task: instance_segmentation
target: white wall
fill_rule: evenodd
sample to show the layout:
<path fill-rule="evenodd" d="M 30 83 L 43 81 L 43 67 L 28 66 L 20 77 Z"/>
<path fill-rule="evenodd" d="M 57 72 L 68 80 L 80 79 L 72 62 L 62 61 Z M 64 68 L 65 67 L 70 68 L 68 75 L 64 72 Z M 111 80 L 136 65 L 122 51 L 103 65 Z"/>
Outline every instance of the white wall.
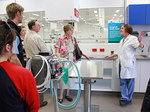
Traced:
<path fill-rule="evenodd" d="M 112 54 L 111 53 L 111 51 L 114 51 L 114 53 L 118 53 L 119 46 L 118 48 L 119 44 L 120 43 L 79 43 L 79 46 L 83 53 L 89 56 L 102 55 L 104 56 Z M 54 52 L 54 47 L 55 44 L 50 43 L 46 43 L 47 46 L 50 51 L 50 47 L 52 47 Z M 97 52 L 92 52 L 92 48 L 97 48 Z M 100 48 L 105 48 L 105 52 L 100 52 Z"/>
<path fill-rule="evenodd" d="M 127 5 L 132 4 L 150 4 L 150 0 L 127 0 Z"/>
<path fill-rule="evenodd" d="M 98 8 L 103 7 L 101 8 L 106 7 L 123 7 L 124 5 L 124 0 L 79 0 L 80 8 Z"/>
<path fill-rule="evenodd" d="M 23 6 L 24 8 L 24 12 L 41 11 L 44 11 L 45 6 L 46 6 L 44 2 L 40 0 L 16 0 L 16 3 L 17 3 Z M 0 7 L 0 14 L 6 14 L 6 6 L 11 3 L 14 2 L 15 2 L 15 0 L 9 0 L 3 1 L 5 0 L 1 1 L 0 2 L 1 6 Z"/>
<path fill-rule="evenodd" d="M 6 6 L 11 3 L 15 1 L 13 0 L 4 0 L 6 1 L 2 0 L 4 1 L 0 1 L 0 14 L 6 14 Z"/>
<path fill-rule="evenodd" d="M 111 55 L 111 51 L 114 51 L 114 53 L 118 53 L 119 45 L 119 43 L 79 43 L 80 48 L 84 54 L 85 53 L 87 55 L 91 56 L 98 55 L 102 55 L 106 56 L 107 55 Z M 92 52 L 92 48 L 97 48 L 97 52 Z M 100 48 L 105 48 L 105 52 L 100 52 Z"/>

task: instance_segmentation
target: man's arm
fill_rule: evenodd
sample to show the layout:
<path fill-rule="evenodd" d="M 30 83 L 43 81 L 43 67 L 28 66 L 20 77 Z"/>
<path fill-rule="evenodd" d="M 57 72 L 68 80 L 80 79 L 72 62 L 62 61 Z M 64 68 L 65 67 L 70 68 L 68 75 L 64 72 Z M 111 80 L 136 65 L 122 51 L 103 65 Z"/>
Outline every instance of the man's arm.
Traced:
<path fill-rule="evenodd" d="M 10 58 L 10 62 L 17 65 L 22 66 L 22 65 L 16 54 L 13 54 Z"/>
<path fill-rule="evenodd" d="M 40 36 L 39 38 L 35 38 L 37 39 L 37 43 L 36 43 L 39 48 L 41 52 L 48 52 L 48 49 L 44 41 Z"/>

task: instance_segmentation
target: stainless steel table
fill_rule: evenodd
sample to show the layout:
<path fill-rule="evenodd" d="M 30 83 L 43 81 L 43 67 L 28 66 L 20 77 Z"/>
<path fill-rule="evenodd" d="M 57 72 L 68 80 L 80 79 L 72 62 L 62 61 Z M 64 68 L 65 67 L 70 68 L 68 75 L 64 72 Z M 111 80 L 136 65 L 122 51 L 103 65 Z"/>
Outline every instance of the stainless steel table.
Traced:
<path fill-rule="evenodd" d="M 82 84 L 84 84 L 84 112 L 91 112 L 91 84 L 94 82 L 91 82 L 91 79 L 102 79 L 103 77 L 103 63 L 102 61 L 94 60 L 88 61 L 90 60 L 83 60 L 76 63 L 76 64 L 79 70 L 82 81 Z M 74 78 L 78 77 L 75 75 L 74 70 L 69 70 L 72 72 L 69 75 L 69 77 Z"/>
<path fill-rule="evenodd" d="M 53 97 L 54 105 L 54 110 L 55 112 L 59 112 L 58 104 L 57 91 L 57 81 L 59 81 L 62 77 L 64 75 L 64 71 L 62 74 L 58 74 L 58 76 L 54 79 L 52 79 L 53 84 L 52 82 L 53 85 L 52 86 L 54 94 L 54 99 Z"/>

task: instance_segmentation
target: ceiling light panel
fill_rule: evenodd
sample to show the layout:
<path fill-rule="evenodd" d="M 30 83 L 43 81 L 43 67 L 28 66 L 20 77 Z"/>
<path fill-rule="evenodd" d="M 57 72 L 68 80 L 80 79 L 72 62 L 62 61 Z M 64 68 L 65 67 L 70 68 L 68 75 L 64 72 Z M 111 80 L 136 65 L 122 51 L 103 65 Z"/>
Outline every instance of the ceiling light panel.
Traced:
<path fill-rule="evenodd" d="M 31 15 L 38 16 L 40 15 L 34 13 Z"/>
<path fill-rule="evenodd" d="M 97 13 L 97 10 L 94 10 L 94 13 Z"/>
<path fill-rule="evenodd" d="M 121 10 L 116 10 L 116 14 L 117 13 Z"/>
<path fill-rule="evenodd" d="M 117 14 L 114 14 L 114 16 L 117 16 Z"/>

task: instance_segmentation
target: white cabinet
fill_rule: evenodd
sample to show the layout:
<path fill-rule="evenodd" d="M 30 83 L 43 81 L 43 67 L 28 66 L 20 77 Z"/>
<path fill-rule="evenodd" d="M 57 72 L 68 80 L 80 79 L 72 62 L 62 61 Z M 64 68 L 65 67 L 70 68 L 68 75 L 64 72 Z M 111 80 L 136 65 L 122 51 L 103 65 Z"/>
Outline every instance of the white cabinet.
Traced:
<path fill-rule="evenodd" d="M 92 84 L 92 90 L 95 91 L 120 91 L 120 81 L 118 75 L 118 71 L 116 60 L 103 60 L 105 59 L 101 60 L 104 62 L 104 70 L 103 79 L 99 80 L 100 79 L 95 80 L 98 81 L 94 84 Z M 150 76 L 150 60 L 138 59 L 136 62 L 137 77 L 135 79 L 135 87 L 134 92 L 140 92 L 142 93 L 146 91 L 147 86 Z"/>
<path fill-rule="evenodd" d="M 140 66 L 141 62 L 138 60 L 136 60 L 136 67 L 137 75 L 135 79 L 135 87 L 134 92 L 139 92 L 140 88 L 140 80 L 141 68 L 141 64 Z"/>
<path fill-rule="evenodd" d="M 147 87 L 148 82 L 150 77 L 150 60 L 137 60 L 137 72 L 138 76 L 136 82 L 137 80 L 136 85 L 137 83 L 136 88 L 140 89 L 139 90 L 139 92 L 145 92 Z"/>
<path fill-rule="evenodd" d="M 48 6 L 50 7 L 45 7 L 45 17 L 47 21 L 64 21 L 68 22 L 73 21 L 79 21 L 79 0 L 65 0 L 65 3 L 64 0 L 47 0 L 44 2 L 47 2 L 47 6 Z"/>

